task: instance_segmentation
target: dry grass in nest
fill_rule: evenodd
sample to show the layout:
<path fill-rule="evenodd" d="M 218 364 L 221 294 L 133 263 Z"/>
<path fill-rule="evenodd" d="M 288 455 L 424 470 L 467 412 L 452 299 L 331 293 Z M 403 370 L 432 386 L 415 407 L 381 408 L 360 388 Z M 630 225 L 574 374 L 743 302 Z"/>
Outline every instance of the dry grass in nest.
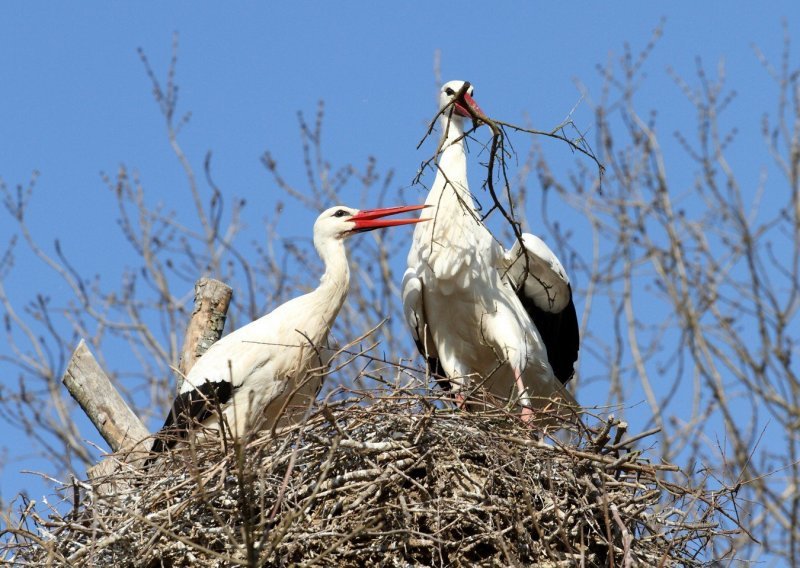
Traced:
<path fill-rule="evenodd" d="M 272 439 L 266 436 L 250 442 L 245 451 L 211 442 L 176 454 L 148 471 L 132 468 L 113 474 L 118 492 L 109 496 L 86 484 L 74 485 L 77 507 L 64 517 L 53 512 L 46 521 L 31 503 L 22 512 L 0 558 L 36 566 L 385 566 L 614 566 L 702 565 L 723 548 L 734 524 L 726 512 L 732 495 L 668 483 L 662 478 L 673 466 L 655 465 L 628 447 L 641 436 L 627 439 L 624 422 L 601 420 L 593 430 L 578 423 L 571 425 L 571 442 L 537 438 L 518 418 L 498 412 L 470 414 L 439 408 L 424 396 L 372 392 L 321 406 L 309 420 Z"/>

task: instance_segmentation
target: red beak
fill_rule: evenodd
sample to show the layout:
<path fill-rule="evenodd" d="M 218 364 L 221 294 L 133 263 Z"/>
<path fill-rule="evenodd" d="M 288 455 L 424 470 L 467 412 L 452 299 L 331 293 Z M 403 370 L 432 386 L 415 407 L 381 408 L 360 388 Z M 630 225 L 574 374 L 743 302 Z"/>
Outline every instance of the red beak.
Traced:
<path fill-rule="evenodd" d="M 467 107 L 471 108 L 475 113 L 482 115 L 483 112 L 475 101 L 466 91 L 463 95 L 463 100 L 456 100 L 454 103 L 454 111 L 457 115 L 468 118 L 472 116 L 467 109 Z"/>
<path fill-rule="evenodd" d="M 364 232 L 380 228 L 412 224 L 430 220 L 429 218 L 381 219 L 384 217 L 397 214 L 420 210 L 429 206 L 427 205 L 413 205 L 411 206 L 403 206 L 366 210 L 362 210 L 352 216 L 350 220 L 355 224 L 353 232 Z"/>

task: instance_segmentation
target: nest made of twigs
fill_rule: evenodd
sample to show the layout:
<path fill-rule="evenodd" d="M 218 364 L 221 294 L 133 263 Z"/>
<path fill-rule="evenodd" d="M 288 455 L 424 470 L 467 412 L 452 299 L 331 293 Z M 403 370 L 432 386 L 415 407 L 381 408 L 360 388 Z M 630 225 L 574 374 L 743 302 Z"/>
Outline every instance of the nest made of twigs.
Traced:
<path fill-rule="evenodd" d="M 555 438 L 539 437 L 517 417 L 501 412 L 464 413 L 438 407 L 425 397 L 396 393 L 363 393 L 357 397 L 321 405 L 305 423 L 291 427 L 277 437 L 262 436 L 243 447 L 211 439 L 170 455 L 161 465 L 145 470 L 133 466 L 123 467 L 108 479 L 73 485 L 77 507 L 67 515 L 43 520 L 35 507 L 27 506 L 5 558 L 32 565 L 131 566 L 277 566 L 300 565 L 345 566 L 623 566 L 700 565 L 709 561 L 710 543 L 724 536 L 726 494 L 691 488 L 662 480 L 670 466 L 652 464 L 638 452 L 630 451 L 624 424 L 609 418 L 590 430 L 577 420 Z M 110 480 L 117 484 L 114 492 L 106 495 Z"/>

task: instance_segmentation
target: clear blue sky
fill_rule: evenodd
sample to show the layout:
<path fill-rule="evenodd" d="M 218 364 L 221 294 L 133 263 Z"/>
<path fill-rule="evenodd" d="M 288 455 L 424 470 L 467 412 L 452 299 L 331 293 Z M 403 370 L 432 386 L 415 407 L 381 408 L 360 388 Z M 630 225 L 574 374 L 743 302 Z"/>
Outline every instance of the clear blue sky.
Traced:
<path fill-rule="evenodd" d="M 9 185 L 27 181 L 33 169 L 42 172 L 28 219 L 44 243 L 59 237 L 81 270 L 102 275 L 118 271 L 125 242 L 111 239 L 98 248 L 98 235 L 115 234 L 112 197 L 100 181 L 99 171 L 115 172 L 121 162 L 138 171 L 151 194 L 167 202 L 184 202 L 182 173 L 167 146 L 163 124 L 135 49 L 142 46 L 161 76 L 168 65 L 173 31 L 180 33 L 180 108 L 193 114 L 183 137 L 184 147 L 199 168 L 204 152 L 213 149 L 216 179 L 228 194 L 246 197 L 252 206 L 247 241 L 260 237 L 259 216 L 273 207 L 277 195 L 258 157 L 269 148 L 296 179 L 301 179 L 296 112 L 313 113 L 318 99 L 326 101 L 325 139 L 331 161 L 363 163 L 369 154 L 397 172 L 396 184 L 408 185 L 425 154 L 414 149 L 434 108 L 435 90 L 432 68 L 435 49 L 441 50 L 443 79 L 468 79 L 476 85 L 476 98 L 490 115 L 521 123 L 526 112 L 536 127 L 547 128 L 558 123 L 578 100 L 575 78 L 595 88 L 600 82 L 595 66 L 621 51 L 625 41 L 641 49 L 662 17 L 666 17 L 665 33 L 649 62 L 650 76 L 640 95 L 646 107 L 659 108 L 662 128 L 691 116 L 692 110 L 665 71 L 667 65 L 690 77 L 698 55 L 710 65 L 724 59 L 730 83 L 740 90 L 739 109 L 760 102 L 767 79 L 750 46 L 754 42 L 776 58 L 780 53 L 784 15 L 795 40 L 800 41 L 800 2 L 781 2 L 473 2 L 333 2 L 241 3 L 3 2 L 0 7 L 0 175 Z M 46 490 L 37 479 L 16 473 L 23 468 L 36 469 L 36 462 L 25 458 L 27 441 L 3 423 L 10 462 L 2 471 L 1 496 L 8 500 L 22 487 L 36 497 Z M 6 281 L 7 293 L 21 305 L 34 289 L 44 289 L 57 298 L 65 286 L 31 260 L 22 258 Z M 757 116 L 749 115 L 753 122 L 737 125 L 759 146 Z M 0 216 L 0 243 L 4 246 L 11 232 L 7 218 Z M 0 381 L 16 381 L 16 372 L 0 366 Z M 575 117 L 588 127 L 592 117 L 583 107 Z M 304 233 L 284 219 L 285 236 Z M 749 156 L 747 145 L 740 147 L 742 160 Z"/>

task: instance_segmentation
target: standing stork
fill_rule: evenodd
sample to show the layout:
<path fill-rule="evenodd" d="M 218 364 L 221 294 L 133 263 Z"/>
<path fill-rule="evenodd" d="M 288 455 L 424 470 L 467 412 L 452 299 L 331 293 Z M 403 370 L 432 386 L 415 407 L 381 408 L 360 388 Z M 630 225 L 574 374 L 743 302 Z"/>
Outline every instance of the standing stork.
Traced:
<path fill-rule="evenodd" d="M 522 419 L 532 421 L 534 409 L 544 409 L 552 404 L 577 408 L 577 403 L 563 385 L 573 377 L 579 346 L 579 329 L 569 280 L 560 261 L 540 238 L 527 233 L 509 250 L 505 250 L 494 238 L 481 221 L 468 186 L 465 123 L 473 115 L 482 113 L 473 98 L 473 87 L 463 81 L 450 81 L 441 88 L 439 123 L 442 132 L 437 163 L 437 173 L 426 202 L 434 210 L 433 221 L 415 228 L 402 288 L 405 315 L 418 347 L 442 386 L 454 390 L 459 401 L 474 400 L 480 391 L 522 407 Z"/>
<path fill-rule="evenodd" d="M 190 370 L 151 450 L 155 454 L 175 444 L 193 423 L 200 423 L 207 428 L 219 428 L 220 417 L 224 418 L 224 425 L 236 439 L 258 426 L 273 427 L 285 408 L 306 407 L 316 395 L 322 383 L 322 369 L 326 362 L 317 350 L 324 345 L 349 289 L 349 270 L 344 240 L 354 234 L 381 228 L 417 223 L 428 219 L 382 219 L 386 216 L 423 209 L 424 204 L 360 211 L 344 206 L 333 207 L 320 214 L 314 225 L 314 245 L 325 266 L 325 271 L 316 290 L 285 303 L 266 315 L 229 334 L 211 346 Z"/>

